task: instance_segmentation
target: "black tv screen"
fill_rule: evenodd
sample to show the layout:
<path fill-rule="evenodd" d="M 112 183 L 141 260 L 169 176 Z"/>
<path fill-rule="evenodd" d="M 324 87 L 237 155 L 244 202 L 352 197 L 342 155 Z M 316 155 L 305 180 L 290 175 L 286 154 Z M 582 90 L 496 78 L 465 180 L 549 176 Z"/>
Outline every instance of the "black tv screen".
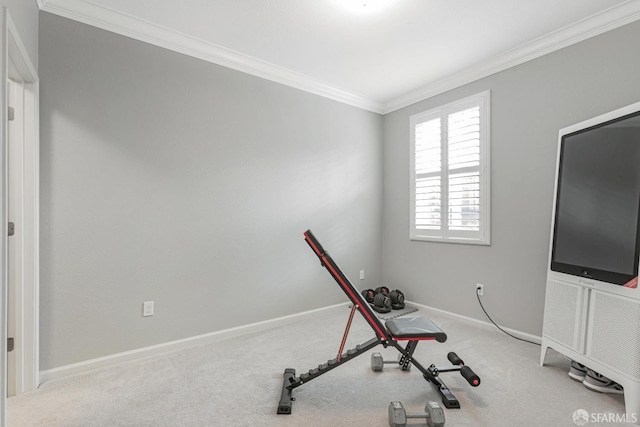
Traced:
<path fill-rule="evenodd" d="M 640 111 L 625 116 L 562 136 L 561 140 L 551 263 L 551 270 L 573 275 L 621 285 L 638 276 L 638 265 L 640 234 Z"/>

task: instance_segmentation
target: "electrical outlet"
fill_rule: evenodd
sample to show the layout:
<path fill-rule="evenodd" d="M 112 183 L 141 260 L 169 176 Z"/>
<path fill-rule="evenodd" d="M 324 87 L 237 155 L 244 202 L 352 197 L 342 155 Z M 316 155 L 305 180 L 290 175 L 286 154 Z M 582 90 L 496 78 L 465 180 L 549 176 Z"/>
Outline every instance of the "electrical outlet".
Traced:
<path fill-rule="evenodd" d="M 484 284 L 477 283 L 476 285 L 476 289 L 477 295 L 482 296 L 484 295 Z"/>
<path fill-rule="evenodd" d="M 153 316 L 154 314 L 154 302 L 152 301 L 148 301 L 143 303 L 143 317 Z"/>
<path fill-rule="evenodd" d="M 364 280 L 365 278 L 365 272 L 364 270 L 360 270 L 360 280 Z"/>

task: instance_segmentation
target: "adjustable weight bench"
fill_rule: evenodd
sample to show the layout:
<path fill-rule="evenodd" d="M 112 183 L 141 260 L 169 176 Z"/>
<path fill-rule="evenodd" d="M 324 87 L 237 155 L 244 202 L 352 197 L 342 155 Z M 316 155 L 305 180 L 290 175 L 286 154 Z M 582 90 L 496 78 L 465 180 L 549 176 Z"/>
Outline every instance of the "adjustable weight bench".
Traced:
<path fill-rule="evenodd" d="M 447 355 L 453 366 L 441 367 L 430 366 L 426 368 L 413 357 L 418 341 L 431 340 L 445 342 L 447 338 L 446 334 L 431 321 L 425 317 L 399 318 L 388 320 L 383 324 L 368 304 L 309 230 L 303 234 L 306 241 L 320 260 L 322 266 L 326 268 L 351 301 L 353 305 L 347 325 L 337 357 L 326 362 L 298 376 L 293 368 L 285 369 L 281 396 L 277 410 L 277 414 L 292 414 L 292 390 L 302 385 L 370 350 L 379 345 L 396 348 L 400 354 L 399 365 L 406 371 L 411 364 L 416 367 L 427 381 L 432 383 L 439 393 L 446 408 L 460 408 L 459 402 L 439 377 L 439 373 L 457 371 L 474 387 L 480 385 L 480 379 L 453 351 Z M 343 353 L 344 346 L 355 310 L 359 311 L 375 333 L 375 337 Z M 404 348 L 399 342 L 406 342 Z"/>

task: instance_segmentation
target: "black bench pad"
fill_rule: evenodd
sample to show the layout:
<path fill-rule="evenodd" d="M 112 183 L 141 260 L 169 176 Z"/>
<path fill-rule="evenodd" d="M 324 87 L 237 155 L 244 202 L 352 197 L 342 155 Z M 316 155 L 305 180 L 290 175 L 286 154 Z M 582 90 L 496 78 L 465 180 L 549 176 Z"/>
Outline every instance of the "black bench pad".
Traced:
<path fill-rule="evenodd" d="M 440 342 L 445 342 L 447 338 L 446 334 L 430 320 L 424 317 L 416 317 L 414 318 L 398 318 L 389 320 L 385 322 L 386 328 L 392 337 L 401 340 L 425 340 L 434 339 Z"/>

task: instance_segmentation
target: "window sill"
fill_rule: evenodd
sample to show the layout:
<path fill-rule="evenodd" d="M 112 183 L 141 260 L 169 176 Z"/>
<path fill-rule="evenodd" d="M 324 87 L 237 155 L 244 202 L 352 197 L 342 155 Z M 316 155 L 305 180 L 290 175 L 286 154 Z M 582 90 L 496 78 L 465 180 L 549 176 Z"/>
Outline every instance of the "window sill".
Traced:
<path fill-rule="evenodd" d="M 447 237 L 425 236 L 410 236 L 410 241 L 429 242 L 443 243 L 460 244 L 473 245 L 486 246 L 490 246 L 490 238 L 482 239 L 467 238 Z"/>

